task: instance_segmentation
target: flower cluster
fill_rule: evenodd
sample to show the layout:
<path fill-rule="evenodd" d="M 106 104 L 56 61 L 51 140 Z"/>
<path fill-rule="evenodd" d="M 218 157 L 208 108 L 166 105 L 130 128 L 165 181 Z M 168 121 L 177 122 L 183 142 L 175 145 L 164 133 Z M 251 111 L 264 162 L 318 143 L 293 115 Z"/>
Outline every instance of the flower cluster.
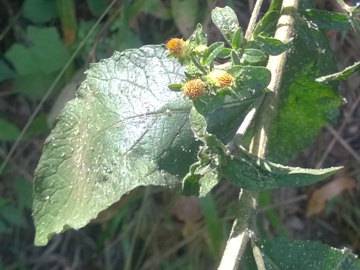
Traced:
<path fill-rule="evenodd" d="M 183 94 L 192 100 L 194 100 L 206 94 L 216 95 L 218 89 L 230 87 L 233 85 L 235 80 L 232 75 L 225 70 L 215 68 L 208 64 L 204 65 L 202 61 L 207 54 L 209 48 L 203 43 L 190 38 L 187 42 L 178 38 L 172 38 L 167 42 L 166 47 L 172 56 L 179 59 L 183 65 L 187 66 L 188 77 L 185 83 L 181 87 Z"/>

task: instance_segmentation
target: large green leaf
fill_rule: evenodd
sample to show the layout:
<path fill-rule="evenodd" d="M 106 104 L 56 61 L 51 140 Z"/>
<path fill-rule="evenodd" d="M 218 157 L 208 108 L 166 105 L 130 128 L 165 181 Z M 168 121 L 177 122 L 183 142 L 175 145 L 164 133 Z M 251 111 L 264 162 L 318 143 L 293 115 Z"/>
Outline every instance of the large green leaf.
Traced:
<path fill-rule="evenodd" d="M 348 17 L 344 14 L 323 10 L 313 9 L 300 9 L 299 12 L 300 15 L 305 17 L 306 20 L 311 22 L 311 23 L 316 25 L 319 29 L 345 31 L 350 29 L 351 27 L 350 21 L 349 21 Z"/>
<path fill-rule="evenodd" d="M 122 53 L 116 53 L 110 58 L 93 65 L 87 72 L 87 78 L 82 84 L 77 92 L 77 98 L 69 103 L 60 115 L 56 126 L 46 141 L 44 151 L 35 173 L 35 192 L 33 212 L 36 229 L 36 245 L 45 245 L 53 233 L 59 233 L 70 227 L 77 229 L 83 227 L 101 211 L 119 200 L 121 196 L 138 186 L 153 185 L 174 186 L 178 179 L 187 173 L 189 165 L 195 161 L 194 141 L 188 119 L 191 103 L 180 94 L 167 89 L 168 84 L 182 81 L 184 71 L 177 62 L 166 57 L 167 52 L 160 46 L 146 46 L 136 50 L 128 50 Z"/>
<path fill-rule="evenodd" d="M 226 156 L 226 162 L 223 162 L 222 168 L 222 172 L 226 179 L 244 189 L 255 191 L 269 190 L 284 187 L 299 187 L 304 186 L 323 180 L 337 171 L 340 167 L 335 167 L 324 169 L 307 169 L 296 167 L 285 166 L 267 161 L 268 160 L 261 159 L 251 154 L 244 149 L 238 149 L 239 159 L 232 156 Z"/>
<path fill-rule="evenodd" d="M 260 249 L 265 265 L 267 270 L 278 269 L 316 270 L 321 269 L 335 269 L 339 270 L 360 269 L 360 261 L 356 255 L 352 254 L 350 250 L 344 249 L 339 250 L 321 243 L 312 241 L 296 241 L 285 238 L 273 238 L 275 239 L 257 241 L 257 244 Z"/>
<path fill-rule="evenodd" d="M 320 129 L 328 123 L 332 123 L 337 119 L 338 113 L 338 107 L 342 104 L 342 100 L 337 92 L 338 82 L 325 83 L 317 82 L 316 78 L 333 73 L 337 71 L 336 62 L 333 56 L 326 37 L 324 33 L 299 18 L 296 22 L 296 32 L 293 47 L 289 53 L 281 88 L 277 112 L 277 117 L 274 123 L 270 139 L 267 159 L 284 164 L 293 156 L 313 142 L 315 136 L 319 133 Z M 303 8 L 311 7 L 303 0 L 301 4 Z"/>

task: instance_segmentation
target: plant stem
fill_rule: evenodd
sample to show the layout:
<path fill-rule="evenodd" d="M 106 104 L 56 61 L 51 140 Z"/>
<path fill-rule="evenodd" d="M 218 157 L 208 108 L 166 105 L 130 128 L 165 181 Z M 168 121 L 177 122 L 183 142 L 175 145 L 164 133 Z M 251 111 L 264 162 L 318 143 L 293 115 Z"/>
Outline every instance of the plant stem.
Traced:
<path fill-rule="evenodd" d="M 239 197 L 238 208 L 237 214 L 238 218 L 234 221 L 232 230 L 220 263 L 218 270 L 233 270 L 238 269 L 238 264 L 241 258 L 241 256 L 244 252 L 248 241 L 252 233 L 249 228 L 251 223 L 255 216 L 258 202 L 258 192 L 254 192 L 248 191 L 241 189 Z"/>
<path fill-rule="evenodd" d="M 347 14 L 351 25 L 359 38 L 360 36 L 360 26 L 357 20 L 356 19 L 356 14 L 358 14 L 358 10 L 356 13 L 357 6 L 353 7 L 348 5 L 342 0 L 335 0 L 335 1 Z"/>
<path fill-rule="evenodd" d="M 255 102 L 253 107 L 247 114 L 244 119 L 233 138 L 232 139 L 226 146 L 227 150 L 229 154 L 232 154 L 236 147 L 241 145 L 241 141 L 247 130 L 251 124 L 258 110 L 260 105 L 261 105 L 263 99 L 263 95 Z"/>
<path fill-rule="evenodd" d="M 248 26 L 247 30 L 245 34 L 245 40 L 249 40 L 252 39 L 252 36 L 255 29 L 258 16 L 259 15 L 261 6 L 262 6 L 263 0 L 257 0 L 254 7 Z"/>
<path fill-rule="evenodd" d="M 251 243 L 252 247 L 252 249 L 254 257 L 258 270 L 266 270 L 265 264 L 259 248 L 256 244 L 254 240 L 252 239 Z"/>
<path fill-rule="evenodd" d="M 267 67 L 271 72 L 272 78 L 268 88 L 271 92 L 266 94 L 260 107 L 257 119 L 256 119 L 254 136 L 250 146 L 250 152 L 256 155 L 260 158 L 264 158 L 266 152 L 271 129 L 272 123 L 276 116 L 276 108 L 283 75 L 286 61 L 289 51 L 288 51 L 276 56 L 269 56 Z M 297 12 L 298 0 L 283 0 L 281 15 L 278 22 L 278 27 L 275 34 L 275 38 L 283 42 L 287 42 L 292 39 L 295 22 L 294 16 Z"/>
<path fill-rule="evenodd" d="M 335 1 L 346 13 L 350 14 L 351 10 L 351 7 L 346 4 L 343 0 L 335 0 Z"/>
<path fill-rule="evenodd" d="M 270 56 L 267 67 L 270 71 L 272 75 L 271 81 L 268 87 L 271 92 L 266 94 L 259 108 L 256 118 L 254 134 L 250 147 L 250 152 L 256 155 L 260 158 L 265 158 L 266 151 L 268 144 L 271 127 L 273 121 L 276 116 L 276 107 L 277 103 L 286 61 L 288 53 L 288 51 L 276 56 Z M 251 191 L 241 190 L 239 198 L 237 217 L 235 221 L 218 270 L 233 270 L 238 269 L 239 262 L 244 252 L 247 242 L 252 236 L 252 231 L 248 228 L 255 223 L 256 211 L 259 193 Z M 275 36 L 279 41 L 287 42 L 292 38 L 293 34 L 295 21 L 294 19 L 297 12 L 298 4 L 299 0 L 283 0 L 281 12 Z M 257 261 L 257 265 L 263 267 L 261 260 L 261 254 Z"/>
<path fill-rule="evenodd" d="M 192 54 L 190 57 L 190 59 L 195 66 L 205 75 L 207 74 L 207 71 L 205 69 L 197 60 Z"/>

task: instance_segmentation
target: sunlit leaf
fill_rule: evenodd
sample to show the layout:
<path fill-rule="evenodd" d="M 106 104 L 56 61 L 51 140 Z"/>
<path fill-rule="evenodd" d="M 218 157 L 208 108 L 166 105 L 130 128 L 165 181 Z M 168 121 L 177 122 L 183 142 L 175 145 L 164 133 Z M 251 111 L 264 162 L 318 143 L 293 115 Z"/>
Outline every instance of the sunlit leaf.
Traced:
<path fill-rule="evenodd" d="M 34 220 L 36 228 L 36 245 L 45 245 L 52 234 L 61 232 L 70 227 L 77 229 L 83 227 L 100 212 L 120 199 L 121 195 L 126 193 L 138 186 L 153 184 L 171 187 L 187 172 L 189 166 L 194 160 L 194 140 L 188 124 L 188 116 L 191 103 L 180 94 L 169 90 L 167 85 L 181 81 L 184 71 L 177 62 L 166 57 L 167 52 L 160 46 L 150 46 L 135 50 L 128 50 L 123 53 L 116 53 L 110 58 L 93 65 L 87 72 L 87 78 L 77 92 L 77 98 L 69 103 L 60 115 L 56 126 L 45 143 L 44 151 L 35 174 Z"/>
<path fill-rule="evenodd" d="M 273 238 L 275 239 L 257 241 L 257 244 L 260 249 L 266 268 L 270 270 L 275 269 L 293 269 L 295 265 L 297 269 L 301 270 L 334 269 L 342 270 L 355 269 L 360 269 L 360 260 L 346 248 L 340 250 L 315 241 L 297 241 L 286 238 Z"/>
<path fill-rule="evenodd" d="M 214 23 L 218 28 L 223 35 L 226 40 L 230 45 L 233 43 L 233 39 L 234 35 L 239 28 L 239 23 L 236 15 L 234 11 L 229 7 L 222 8 L 216 7 L 212 12 L 211 16 Z"/>
<path fill-rule="evenodd" d="M 282 187 L 299 187 L 308 185 L 324 179 L 337 171 L 340 167 L 336 167 L 324 169 L 306 169 L 302 168 L 285 166 L 273 163 L 263 159 L 260 159 L 244 150 L 245 149 L 239 149 L 238 153 L 241 158 L 237 158 L 230 156 L 226 156 L 226 162 L 222 167 L 222 171 L 226 179 L 244 189 L 255 191 L 258 191 L 276 189 Z"/>

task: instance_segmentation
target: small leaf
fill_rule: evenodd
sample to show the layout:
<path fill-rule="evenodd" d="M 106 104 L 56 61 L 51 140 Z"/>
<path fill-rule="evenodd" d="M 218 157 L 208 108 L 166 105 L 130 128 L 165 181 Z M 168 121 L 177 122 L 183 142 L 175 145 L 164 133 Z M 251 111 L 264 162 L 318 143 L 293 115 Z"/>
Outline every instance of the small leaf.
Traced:
<path fill-rule="evenodd" d="M 207 120 L 193 107 L 190 112 L 190 118 L 191 128 L 194 133 L 195 137 L 199 139 L 205 145 L 200 148 L 198 155 L 198 161 L 190 167 L 190 171 L 183 180 L 183 190 L 186 195 L 193 195 L 203 197 L 220 181 L 222 175 L 218 168 L 224 154 L 226 150 L 223 144 L 213 135 L 207 132 Z"/>
<path fill-rule="evenodd" d="M 42 97 L 52 83 L 61 68 L 65 65 L 69 58 L 68 51 L 60 39 L 59 33 L 56 28 L 50 27 L 44 28 L 29 26 L 27 29 L 26 37 L 29 43 L 27 46 L 16 43 L 6 52 L 5 56 L 13 65 L 18 75 L 16 78 L 14 86 L 15 91 L 23 94 L 31 98 L 35 98 Z"/>
<path fill-rule="evenodd" d="M 32 53 L 35 61 L 41 66 L 41 69 L 45 74 L 60 70 L 66 63 L 68 61 L 69 55 L 67 50 L 64 46 L 60 38 L 59 33 L 55 27 L 41 28 L 33 27 L 29 26 L 27 30 L 27 36 L 29 40 L 33 43 Z"/>
<path fill-rule="evenodd" d="M 221 155 L 221 154 L 225 154 L 226 150 L 226 149 L 222 142 L 216 138 L 216 136 L 207 132 L 207 123 L 206 118 L 202 115 L 193 107 L 191 108 L 189 119 L 190 117 L 191 128 L 194 133 L 195 137 L 202 141 L 204 143 L 204 147 L 201 149 L 203 149 L 207 147 L 210 149 L 204 149 L 207 151 L 212 151 Z M 216 161 L 221 163 L 221 160 Z"/>
<path fill-rule="evenodd" d="M 251 65 L 265 63 L 267 59 L 267 57 L 261 50 L 253 49 L 245 49 L 241 59 L 241 64 L 244 65 Z"/>
<path fill-rule="evenodd" d="M 16 126 L 10 122 L 4 119 L 0 118 L 0 140 L 5 141 L 15 141 L 18 137 L 20 133 L 20 129 Z"/>
<path fill-rule="evenodd" d="M 226 71 L 235 78 L 239 77 L 241 73 L 241 72 L 244 67 L 240 65 L 234 65 L 229 69 Z"/>
<path fill-rule="evenodd" d="M 254 191 L 258 191 L 276 189 L 282 187 L 299 187 L 309 185 L 322 180 L 331 175 L 342 167 L 336 167 L 325 169 L 306 169 L 295 167 L 289 167 L 273 163 L 263 159 L 260 159 L 244 150 L 245 149 L 239 149 L 238 153 L 242 160 L 230 156 L 226 156 L 226 165 L 222 165 L 222 171 L 225 178 L 229 181 L 237 185 L 241 188 Z"/>
<path fill-rule="evenodd" d="M 201 24 L 197 24 L 195 31 L 192 34 L 189 38 L 188 41 L 192 43 L 193 42 L 197 45 L 207 45 L 207 40 L 206 36 L 204 32 Z"/>
<path fill-rule="evenodd" d="M 26 0 L 23 5 L 23 9 L 22 9 L 24 17 L 30 20 L 31 22 L 36 23 L 45 23 L 57 17 L 58 13 L 57 12 L 56 1 L 42 0 Z"/>
<path fill-rule="evenodd" d="M 321 77 L 316 79 L 317 82 L 326 82 L 333 81 L 344 80 L 348 78 L 351 75 L 360 70 L 360 62 L 357 62 L 351 66 L 346 68 L 342 71 Z"/>
<path fill-rule="evenodd" d="M 222 50 L 218 55 L 219 58 L 229 58 L 232 51 L 232 49 L 228 48 L 223 48 Z"/>
<path fill-rule="evenodd" d="M 205 171 L 202 167 L 203 170 L 202 177 L 199 179 L 200 187 L 198 195 L 201 199 L 201 197 L 205 197 L 219 182 L 221 180 L 221 176 L 222 176 L 219 172 L 217 168 L 212 168 L 209 166 L 208 166 Z"/>
<path fill-rule="evenodd" d="M 193 107 L 190 111 L 190 118 L 191 128 L 194 133 L 195 137 L 206 143 L 206 136 L 210 135 L 207 132 L 207 126 L 206 119 Z"/>
<path fill-rule="evenodd" d="M 175 83 L 171 84 L 169 84 L 168 87 L 170 90 L 175 91 L 181 91 L 181 90 L 183 86 L 183 84 Z"/>
<path fill-rule="evenodd" d="M 239 23 L 237 17 L 235 13 L 230 7 L 226 6 L 227 7 L 221 8 L 217 7 L 212 11 L 211 16 L 214 23 L 218 28 L 224 37 L 227 42 L 231 45 L 233 40 L 234 35 L 239 28 Z"/>
<path fill-rule="evenodd" d="M 199 162 L 192 164 L 192 168 L 196 168 L 197 169 L 190 170 L 189 174 L 184 177 L 183 182 L 183 194 L 187 196 L 205 197 L 212 189 L 221 179 L 221 175 L 216 168 L 212 168 L 209 166 L 201 166 Z M 201 174 L 198 172 L 201 171 Z"/>
<path fill-rule="evenodd" d="M 210 134 L 214 134 L 223 144 L 227 144 L 233 137 L 238 129 L 239 125 L 243 120 L 253 101 L 241 101 L 233 99 L 226 97 L 223 107 L 210 113 L 206 116 L 207 124 L 207 129 Z"/>
<path fill-rule="evenodd" d="M 241 28 L 238 28 L 235 32 L 233 36 L 232 42 L 231 44 L 234 49 L 238 49 L 242 48 L 243 42 L 244 36 L 243 38 L 243 33 Z"/>
<path fill-rule="evenodd" d="M 271 78 L 271 74 L 269 70 L 267 68 L 259 66 L 244 66 L 241 70 L 240 76 L 242 77 L 241 81 L 243 85 L 247 88 L 251 90 L 259 91 L 263 90 L 267 87 L 270 82 Z"/>
<path fill-rule="evenodd" d="M 256 44 L 257 42 L 261 48 L 266 54 L 273 55 L 278 55 L 284 52 L 290 48 L 292 43 L 291 42 L 285 43 L 284 43 L 277 39 L 269 37 L 261 36 L 263 35 L 258 35 L 255 40 L 256 40 Z"/>
<path fill-rule="evenodd" d="M 275 33 L 278 20 L 280 15 L 279 11 L 275 10 L 269 10 L 265 15 L 258 23 L 254 31 L 254 34 L 253 34 L 255 38 L 261 34 L 264 35 L 271 36 Z"/>
<path fill-rule="evenodd" d="M 233 66 L 237 66 L 241 65 L 241 61 L 239 56 L 236 51 L 232 50 L 231 53 L 231 61 Z"/>
<path fill-rule="evenodd" d="M 201 97 L 194 100 L 194 105 L 198 112 L 205 116 L 214 111 L 218 109 L 223 105 L 225 100 L 225 96 L 224 92 L 220 90 L 215 96 L 211 95 L 205 95 Z"/>
<path fill-rule="evenodd" d="M 106 9 L 108 5 L 108 2 L 105 0 L 87 0 L 87 4 L 89 9 L 93 15 L 99 17 Z"/>
<path fill-rule="evenodd" d="M 319 29 L 328 30 L 332 30 L 345 31 L 350 29 L 351 25 L 347 16 L 344 14 L 323 10 L 315 9 L 299 9 L 299 14 L 303 16 L 308 21 L 316 25 Z"/>
<path fill-rule="evenodd" d="M 202 63 L 204 65 L 208 65 L 212 62 L 213 62 L 216 57 L 221 53 L 224 47 L 224 43 L 222 42 L 217 42 L 215 43 L 214 43 L 210 46 L 208 48 L 203 58 Z"/>
<path fill-rule="evenodd" d="M 199 196 L 200 184 L 201 175 L 195 174 L 195 170 L 200 166 L 200 162 L 198 160 L 197 162 L 191 165 L 189 169 L 189 173 L 184 177 L 183 181 L 182 190 L 183 190 L 182 194 L 188 196 Z"/>
<path fill-rule="evenodd" d="M 299 270 L 335 269 L 343 270 L 354 269 L 360 269 L 360 261 L 357 256 L 351 253 L 351 251 L 345 248 L 340 250 L 315 241 L 298 241 L 285 238 L 275 238 L 267 240 L 258 240 L 256 243 L 260 249 L 265 265 L 266 269 L 294 269 L 294 265 Z"/>

